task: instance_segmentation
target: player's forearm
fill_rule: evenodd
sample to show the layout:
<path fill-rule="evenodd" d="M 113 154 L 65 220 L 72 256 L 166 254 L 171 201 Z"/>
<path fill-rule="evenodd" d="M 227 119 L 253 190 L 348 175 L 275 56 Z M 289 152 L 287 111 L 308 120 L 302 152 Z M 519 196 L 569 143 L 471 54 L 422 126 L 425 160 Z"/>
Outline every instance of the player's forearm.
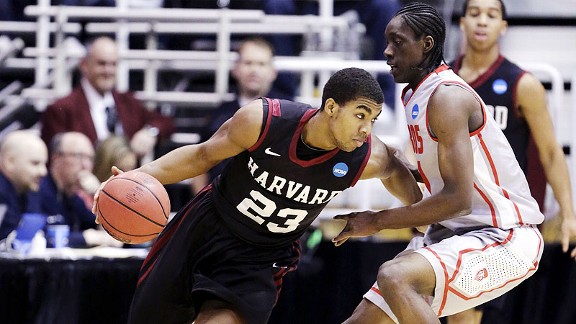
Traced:
<path fill-rule="evenodd" d="M 467 199 L 465 196 L 458 193 L 451 194 L 447 193 L 441 193 L 424 199 L 417 203 L 404 207 L 386 210 L 382 212 L 383 217 L 377 220 L 379 229 L 395 229 L 417 227 L 437 223 L 442 221 L 469 214 L 471 210 L 471 199 Z"/>
<path fill-rule="evenodd" d="M 569 215 L 573 215 L 574 212 L 572 198 L 572 192 L 568 167 L 562 151 L 559 148 L 555 154 L 548 155 L 544 158 L 541 158 L 544 170 L 547 180 L 551 187 L 554 193 L 554 195 L 560 206 L 563 212 L 561 214 L 562 216 Z"/>
<path fill-rule="evenodd" d="M 153 176 L 163 184 L 167 184 L 176 183 L 196 176 L 206 172 L 209 170 L 202 159 L 198 158 L 199 154 L 199 149 L 198 145 L 188 145 L 171 151 L 155 160 L 148 163 L 140 167 L 138 170 L 149 174 Z"/>
<path fill-rule="evenodd" d="M 414 178 L 410 172 L 406 170 L 397 175 L 391 177 L 387 179 L 383 179 L 382 181 L 387 190 L 393 195 L 401 201 L 404 205 L 408 205 L 416 203 L 422 199 L 422 193 Z"/>

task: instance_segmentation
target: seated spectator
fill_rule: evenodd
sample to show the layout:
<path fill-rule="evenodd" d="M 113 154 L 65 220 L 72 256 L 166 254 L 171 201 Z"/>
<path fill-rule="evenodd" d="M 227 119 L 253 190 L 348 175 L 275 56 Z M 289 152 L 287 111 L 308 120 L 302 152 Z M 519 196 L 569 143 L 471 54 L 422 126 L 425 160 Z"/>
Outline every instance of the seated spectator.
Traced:
<path fill-rule="evenodd" d="M 122 246 L 122 243 L 115 240 L 102 230 L 98 229 L 95 220 L 95 216 L 91 211 L 93 196 L 100 185 L 100 181 L 92 174 L 94 163 L 94 150 L 88 137 L 80 132 L 67 132 L 57 134 L 53 137 L 50 147 L 50 162 L 48 175 L 43 178 L 40 187 L 41 201 L 43 213 L 49 215 L 49 220 L 56 224 L 70 225 L 69 247 L 84 247 L 98 245 Z"/>
<path fill-rule="evenodd" d="M 239 108 L 260 97 L 264 96 L 272 98 L 293 99 L 275 90 L 272 86 L 277 74 L 273 64 L 274 56 L 274 49 L 265 39 L 257 37 L 253 37 L 243 40 L 238 49 L 238 58 L 233 67 L 232 71 L 232 75 L 236 82 L 236 97 L 233 101 L 223 102 L 211 115 L 207 125 L 202 132 L 201 137 L 201 142 L 205 141 L 213 135 L 225 121 L 232 117 Z M 212 169 L 207 177 L 204 175 L 197 177 L 193 180 L 193 190 L 196 192 L 210 182 L 218 175 L 219 175 L 225 164 L 221 163 Z"/>
<path fill-rule="evenodd" d="M 111 169 L 113 165 L 124 171 L 135 169 L 138 163 L 136 154 L 131 149 L 126 139 L 120 136 L 112 136 L 99 144 L 96 150 L 95 164 L 94 173 L 101 183 L 105 181 L 112 175 Z"/>
<path fill-rule="evenodd" d="M 0 240 L 5 239 L 18 225 L 24 212 L 41 213 L 39 196 L 37 192 L 40 187 L 40 179 L 47 174 L 46 166 L 48 155 L 46 146 L 36 134 L 28 130 L 18 130 L 7 134 L 0 144 Z"/>
<path fill-rule="evenodd" d="M 116 68 L 118 60 L 118 49 L 114 40 L 107 37 L 98 37 L 87 47 L 87 54 L 79 65 L 82 77 L 79 85 L 67 96 L 58 100 L 49 106 L 41 117 L 42 137 L 45 142 L 49 143 L 54 135 L 61 132 L 76 131 L 85 134 L 91 141 L 95 147 L 100 142 L 112 135 L 124 135 L 130 140 L 130 146 L 139 158 L 152 154 L 158 139 L 167 138 L 173 131 L 172 119 L 156 112 L 148 110 L 131 92 L 121 93 L 114 90 L 116 79 Z"/>
<path fill-rule="evenodd" d="M 358 13 L 359 21 L 365 25 L 367 35 L 372 45 L 365 58 L 376 60 L 387 60 L 383 53 L 386 46 L 386 40 L 383 36 L 388 22 L 400 8 L 400 0 L 341 0 L 333 2 L 333 9 L 334 15 L 340 15 L 352 9 Z M 263 8 L 266 13 L 272 15 L 319 15 L 319 1 L 273 0 L 263 0 Z M 286 56 L 292 56 L 299 55 L 301 48 L 297 42 L 301 39 L 295 36 L 284 34 L 273 34 L 268 38 L 277 51 L 277 55 Z M 390 74 L 382 74 L 378 76 L 378 80 L 384 92 L 386 105 L 393 108 L 395 101 L 395 84 Z M 293 75 L 288 73 L 282 73 L 276 82 L 275 86 L 292 95 L 296 93 L 297 81 Z"/>

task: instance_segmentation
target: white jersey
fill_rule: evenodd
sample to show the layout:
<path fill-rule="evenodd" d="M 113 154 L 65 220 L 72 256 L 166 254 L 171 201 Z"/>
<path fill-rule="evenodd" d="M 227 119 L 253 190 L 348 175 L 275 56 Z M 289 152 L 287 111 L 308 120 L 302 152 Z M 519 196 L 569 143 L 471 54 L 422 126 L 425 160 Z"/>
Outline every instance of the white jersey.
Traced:
<path fill-rule="evenodd" d="M 441 225 L 452 230 L 489 226 L 505 229 L 532 224 L 540 224 L 545 219 L 536 202 L 532 197 L 525 177 L 506 138 L 492 117 L 486 111 L 485 105 L 477 93 L 447 66 L 442 65 L 424 79 L 413 93 L 411 89 L 405 89 L 402 95 L 409 132 L 418 167 L 427 188 L 431 194 L 437 194 L 444 186 L 439 170 L 437 141 L 428 128 L 427 110 L 429 99 L 440 84 L 448 84 L 460 86 L 473 94 L 481 105 L 484 116 L 484 123 L 480 128 L 470 134 L 474 160 L 474 190 L 471 214 L 439 222 Z"/>

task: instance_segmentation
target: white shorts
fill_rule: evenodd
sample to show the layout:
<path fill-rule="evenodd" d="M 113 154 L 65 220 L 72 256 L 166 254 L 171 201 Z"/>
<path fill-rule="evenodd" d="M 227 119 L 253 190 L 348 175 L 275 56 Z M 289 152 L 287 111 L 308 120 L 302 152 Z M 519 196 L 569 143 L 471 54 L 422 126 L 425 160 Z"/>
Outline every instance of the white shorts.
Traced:
<path fill-rule="evenodd" d="M 446 238 L 434 237 L 438 233 L 427 233 L 425 237 L 415 237 L 401 255 L 411 250 L 424 256 L 430 263 L 435 271 L 436 283 L 434 296 L 424 296 L 439 318 L 469 309 L 493 299 L 512 289 L 537 271 L 544 245 L 542 237 L 536 226 L 525 226 L 506 230 L 495 228 L 488 228 L 475 230 L 459 235 L 452 235 Z M 364 296 L 384 311 L 397 323 L 398 321 L 379 292 L 376 282 Z M 446 232 L 446 228 L 441 231 Z"/>

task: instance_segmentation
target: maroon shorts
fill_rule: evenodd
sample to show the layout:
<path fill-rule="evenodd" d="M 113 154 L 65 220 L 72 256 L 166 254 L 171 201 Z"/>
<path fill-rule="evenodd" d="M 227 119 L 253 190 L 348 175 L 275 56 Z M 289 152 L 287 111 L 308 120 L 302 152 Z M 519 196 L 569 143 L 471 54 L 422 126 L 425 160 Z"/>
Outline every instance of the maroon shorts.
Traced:
<path fill-rule="evenodd" d="M 195 319 L 202 304 L 208 300 L 219 300 L 229 304 L 230 308 L 241 314 L 248 323 L 266 323 L 276 302 L 281 287 L 283 275 L 296 268 L 300 253 L 299 243 L 295 241 L 292 245 L 273 249 L 249 244 L 236 236 L 227 228 L 213 206 L 210 186 L 199 194 L 175 215 L 155 242 L 142 266 L 130 312 L 129 323 L 189 323 Z"/>

